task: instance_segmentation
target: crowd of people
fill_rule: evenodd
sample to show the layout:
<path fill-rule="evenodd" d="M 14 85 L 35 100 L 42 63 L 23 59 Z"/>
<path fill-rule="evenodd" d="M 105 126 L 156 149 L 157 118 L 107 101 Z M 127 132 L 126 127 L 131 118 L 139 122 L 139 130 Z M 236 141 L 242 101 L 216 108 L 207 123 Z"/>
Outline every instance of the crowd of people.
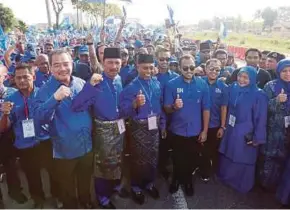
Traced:
<path fill-rule="evenodd" d="M 115 193 L 124 198 L 131 196 L 136 203 L 143 205 L 146 195 L 158 200 L 160 194 L 155 184 L 158 173 L 169 183 L 169 192 L 174 194 L 181 186 L 187 196 L 194 196 L 194 181 L 197 177 L 207 182 L 214 177 L 240 193 L 247 193 L 255 187 L 261 187 L 266 193 L 275 193 L 278 201 L 286 208 L 290 205 L 290 153 L 290 60 L 278 52 L 261 51 L 254 48 L 248 49 L 245 54 L 246 65 L 238 67 L 234 59 L 224 43 L 207 41 L 195 41 L 187 42 L 180 40 L 182 50 L 177 51 L 168 36 L 161 37 L 155 41 L 150 37 L 141 35 L 108 43 L 104 42 L 94 43 L 93 35 L 89 35 L 76 46 L 62 46 L 57 49 L 51 39 L 34 47 L 19 40 L 5 52 L 0 69 L 1 118 L 0 123 L 0 154 L 1 172 L 6 174 L 9 197 L 20 203 L 25 203 L 28 198 L 23 194 L 16 164 L 18 162 L 27 179 L 30 195 L 35 204 L 35 208 L 42 208 L 45 201 L 40 171 L 44 168 L 48 172 L 51 194 L 55 201 L 55 207 L 64 208 L 94 208 L 97 202 L 100 208 L 111 209 L 116 208 L 110 198 Z M 93 182 L 95 199 L 91 200 L 91 186 Z"/>

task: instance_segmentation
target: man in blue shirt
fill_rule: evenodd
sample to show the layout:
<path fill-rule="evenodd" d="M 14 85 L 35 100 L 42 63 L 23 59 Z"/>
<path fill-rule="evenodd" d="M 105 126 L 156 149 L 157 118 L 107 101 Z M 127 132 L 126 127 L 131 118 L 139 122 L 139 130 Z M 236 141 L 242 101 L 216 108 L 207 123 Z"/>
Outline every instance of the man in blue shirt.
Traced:
<path fill-rule="evenodd" d="M 10 128 L 8 131 L 0 134 L 0 162 L 3 166 L 1 173 L 3 172 L 6 173 L 7 180 L 8 193 L 10 197 L 18 203 L 21 204 L 25 203 L 27 200 L 26 196 L 20 191 L 22 191 L 20 179 L 19 179 L 15 164 L 16 160 L 16 152 L 14 146 L 13 148 L 13 144 L 14 138 L 13 129 Z M 0 103 L 3 103 L 3 100 L 11 95 L 18 90 L 9 87 L 5 87 L 3 83 L 4 81 L 7 77 L 7 72 L 8 72 L 6 67 L 0 65 L 0 98 L 1 102 Z M 2 197 L 2 195 L 0 199 L 1 201 Z"/>
<path fill-rule="evenodd" d="M 36 71 L 36 79 L 34 83 L 36 87 L 42 87 L 50 78 L 51 77 L 50 68 L 48 56 L 44 54 L 40 54 L 37 58 L 35 62 L 36 66 L 38 67 L 38 71 Z"/>
<path fill-rule="evenodd" d="M 131 162 L 130 166 L 131 183 L 133 200 L 139 204 L 144 204 L 145 197 L 142 191 L 145 189 L 153 199 L 159 199 L 159 193 L 154 184 L 157 170 L 159 138 L 159 129 L 164 137 L 165 135 L 165 125 L 164 114 L 162 109 L 163 101 L 163 94 L 158 80 L 154 77 L 152 77 L 152 72 L 154 69 L 154 60 L 152 55 L 140 54 L 138 57 L 138 77 L 133 80 L 122 92 L 120 98 L 120 106 L 123 113 L 130 118 L 132 137 L 132 141 L 130 142 L 131 154 Z"/>
<path fill-rule="evenodd" d="M 132 66 L 128 64 L 129 57 L 128 50 L 126 49 L 121 49 L 122 65 L 119 75 L 121 76 L 123 86 L 125 86 L 125 84 L 127 80 L 127 78 L 130 73 L 132 69 Z"/>
<path fill-rule="evenodd" d="M 186 195 L 191 196 L 195 193 L 194 192 L 192 181 L 192 170 L 199 166 L 198 159 L 199 161 L 199 147 L 206 141 L 209 123 L 210 113 L 210 99 L 208 86 L 204 80 L 199 77 L 194 77 L 195 61 L 191 55 L 183 55 L 180 60 L 180 68 L 182 75 L 168 82 L 165 87 L 164 102 L 164 107 L 166 112 L 172 116 L 169 125 L 169 137 L 171 138 L 173 150 L 173 179 L 170 188 L 170 192 L 173 193 L 177 191 L 180 184 L 184 184 Z"/>
<path fill-rule="evenodd" d="M 162 93 L 165 86 L 170 80 L 179 76 L 178 74 L 173 71 L 169 69 L 169 64 L 171 55 L 170 51 L 164 48 L 165 47 L 160 47 L 156 52 L 158 64 L 158 68 L 159 72 L 156 76 L 161 85 L 162 91 Z M 158 165 L 160 173 L 164 176 L 165 179 L 167 179 L 169 175 L 169 173 L 166 168 L 167 165 L 169 160 L 171 147 L 170 141 L 166 138 L 160 140 L 159 148 L 159 152 Z M 169 120 L 170 115 L 169 117 L 167 114 L 167 119 Z"/>
<path fill-rule="evenodd" d="M 35 74 L 31 67 L 27 65 L 18 65 L 15 70 L 15 81 L 18 91 L 5 98 L 5 101 L 2 105 L 2 112 L 3 114 L 0 123 L 0 131 L 6 131 L 10 126 L 14 129 L 15 139 L 14 146 L 19 154 L 22 168 L 27 178 L 30 194 L 34 201 L 37 208 L 42 207 L 45 197 L 42 186 L 41 175 L 40 170 L 42 167 L 46 168 L 50 175 L 52 175 L 52 147 L 48 130 L 48 126 L 38 121 L 33 114 L 32 109 L 32 102 L 38 90 L 38 89 L 34 87 Z M 51 182 L 52 186 L 52 194 L 57 193 L 56 186 L 53 178 Z"/>
<path fill-rule="evenodd" d="M 210 112 L 210 120 L 208 133 L 207 140 L 204 144 L 203 150 L 202 151 L 201 164 L 199 168 L 200 170 L 202 180 L 206 182 L 208 181 L 211 174 L 211 172 L 215 173 L 217 169 L 219 152 L 218 153 L 219 144 L 224 132 L 226 124 L 226 120 L 228 101 L 228 86 L 224 83 L 222 79 L 218 79 L 221 69 L 221 62 L 217 59 L 209 59 L 206 64 L 206 75 L 207 75 L 204 79 L 209 86 L 210 94 L 211 107 Z"/>
<path fill-rule="evenodd" d="M 51 137 L 53 145 L 53 153 L 55 172 L 60 189 L 61 197 L 63 204 L 63 208 L 78 208 L 76 192 L 76 188 L 78 188 L 79 203 L 84 208 L 89 208 L 91 204 L 90 188 L 93 156 L 92 153 L 92 140 L 91 136 L 92 126 L 92 120 L 89 111 L 75 112 L 71 109 L 72 101 L 82 89 L 86 82 L 81 79 L 71 76 L 72 72 L 72 60 L 71 55 L 65 50 L 62 49 L 51 52 L 49 59 L 50 63 L 52 76 L 50 80 L 41 87 L 34 100 L 33 112 L 36 119 L 40 122 L 49 124 L 49 133 Z M 76 186 L 75 178 L 78 184 Z"/>
<path fill-rule="evenodd" d="M 219 76 L 220 79 L 221 77 L 224 82 L 228 77 L 230 77 L 232 73 L 235 69 L 233 67 L 229 66 L 227 66 L 228 56 L 228 52 L 223 49 L 219 49 L 214 52 L 213 58 L 215 58 L 219 60 L 221 64 L 221 68 Z"/>
<path fill-rule="evenodd" d="M 123 148 L 123 142 L 125 130 L 125 124 L 120 107 L 119 97 L 122 90 L 122 85 L 121 78 L 118 74 L 121 67 L 121 56 L 119 48 L 106 48 L 104 52 L 104 71 L 102 75 L 94 74 L 88 83 L 86 83 L 83 89 L 76 97 L 73 101 L 72 110 L 80 112 L 93 108 L 93 116 L 95 124 L 94 129 L 94 166 L 95 186 L 95 190 L 99 204 L 104 208 L 109 209 L 116 208 L 110 200 L 114 190 L 121 191 L 120 183 L 121 177 L 121 164 Z M 105 102 L 105 104 L 100 102 Z"/>

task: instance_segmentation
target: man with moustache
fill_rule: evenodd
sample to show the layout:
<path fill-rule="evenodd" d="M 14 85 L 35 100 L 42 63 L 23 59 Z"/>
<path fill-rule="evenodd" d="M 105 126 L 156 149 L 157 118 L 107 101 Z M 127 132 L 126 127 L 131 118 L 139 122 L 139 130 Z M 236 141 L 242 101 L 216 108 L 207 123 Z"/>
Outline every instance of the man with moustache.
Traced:
<path fill-rule="evenodd" d="M 89 82 L 86 83 L 83 89 L 75 98 L 72 105 L 72 110 L 78 112 L 86 111 L 92 108 L 95 125 L 93 138 L 94 164 L 95 190 L 99 203 L 102 208 L 111 209 L 116 208 L 110 199 L 114 191 L 119 191 L 121 196 L 126 196 L 126 193 L 124 189 L 120 187 L 121 173 L 121 164 L 123 148 L 123 142 L 125 131 L 125 124 L 121 110 L 119 99 L 122 88 L 121 78 L 118 74 L 121 67 L 121 54 L 119 48 L 106 48 L 104 52 L 104 59 L 103 63 L 104 67 L 104 71 L 102 75 L 96 74 L 93 75 Z M 99 102 L 105 102 L 105 104 Z"/>

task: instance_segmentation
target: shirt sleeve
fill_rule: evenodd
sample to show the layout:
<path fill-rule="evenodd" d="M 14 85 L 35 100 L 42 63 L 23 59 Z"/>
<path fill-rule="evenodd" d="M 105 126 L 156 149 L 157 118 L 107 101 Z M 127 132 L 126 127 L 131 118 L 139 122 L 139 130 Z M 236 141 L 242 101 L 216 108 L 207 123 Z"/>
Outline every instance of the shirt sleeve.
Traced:
<path fill-rule="evenodd" d="M 210 109 L 210 95 L 209 86 L 203 81 L 202 80 L 203 84 L 203 87 L 204 85 L 203 90 L 202 103 L 202 107 L 203 111 L 209 111 Z"/>
<path fill-rule="evenodd" d="M 91 105 L 95 103 L 96 103 L 96 95 L 102 91 L 97 87 L 93 87 L 88 81 L 84 86 L 83 88 L 73 100 L 72 102 L 72 106 L 71 107 L 74 112 L 79 112 L 88 110 Z"/>
<path fill-rule="evenodd" d="M 120 107 L 121 115 L 125 117 L 125 118 L 134 117 L 137 113 L 137 112 L 133 107 L 133 101 L 135 97 L 134 90 L 134 86 L 131 84 L 124 89 L 123 90 L 120 95 Z"/>
<path fill-rule="evenodd" d="M 55 109 L 57 108 L 60 103 L 55 99 L 53 94 L 49 95 L 48 90 L 46 87 L 41 89 L 37 92 L 36 96 L 32 102 L 32 113 L 35 118 L 35 119 L 44 124 L 46 124 L 50 122 L 53 118 L 55 113 Z"/>
<path fill-rule="evenodd" d="M 223 106 L 227 106 L 229 101 L 229 87 L 226 85 L 224 85 L 222 93 L 222 100 L 221 105 Z"/>
<path fill-rule="evenodd" d="M 172 90 L 171 85 L 171 83 L 167 83 L 164 88 L 164 106 L 169 106 L 173 104 L 175 99 L 175 97 Z"/>

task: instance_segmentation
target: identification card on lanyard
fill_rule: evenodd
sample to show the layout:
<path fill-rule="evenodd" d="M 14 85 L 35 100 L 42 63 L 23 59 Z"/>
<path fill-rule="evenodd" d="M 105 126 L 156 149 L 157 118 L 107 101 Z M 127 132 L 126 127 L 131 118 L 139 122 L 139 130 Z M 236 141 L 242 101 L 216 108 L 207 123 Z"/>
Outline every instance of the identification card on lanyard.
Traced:
<path fill-rule="evenodd" d="M 121 134 L 125 132 L 126 131 L 125 124 L 124 120 L 122 119 L 121 119 L 117 121 L 119 132 Z"/>
<path fill-rule="evenodd" d="M 35 132 L 34 123 L 33 119 L 26 119 L 28 120 L 23 120 L 22 123 L 23 132 L 24 138 L 28 138 L 35 137 Z"/>
<path fill-rule="evenodd" d="M 29 110 L 27 100 L 24 96 L 23 98 L 24 102 L 24 112 L 26 120 L 23 120 L 22 123 L 23 132 L 24 138 L 28 138 L 35 137 L 35 130 L 34 123 L 33 119 L 29 119 Z"/>
<path fill-rule="evenodd" d="M 285 124 L 285 128 L 288 128 L 290 124 L 290 116 L 285 116 L 284 118 Z"/>
<path fill-rule="evenodd" d="M 229 125 L 233 127 L 235 126 L 236 117 L 234 115 L 230 115 L 229 118 Z"/>
<path fill-rule="evenodd" d="M 157 116 L 152 113 L 152 114 L 148 116 L 148 130 L 154 130 L 158 129 L 157 122 Z"/>

